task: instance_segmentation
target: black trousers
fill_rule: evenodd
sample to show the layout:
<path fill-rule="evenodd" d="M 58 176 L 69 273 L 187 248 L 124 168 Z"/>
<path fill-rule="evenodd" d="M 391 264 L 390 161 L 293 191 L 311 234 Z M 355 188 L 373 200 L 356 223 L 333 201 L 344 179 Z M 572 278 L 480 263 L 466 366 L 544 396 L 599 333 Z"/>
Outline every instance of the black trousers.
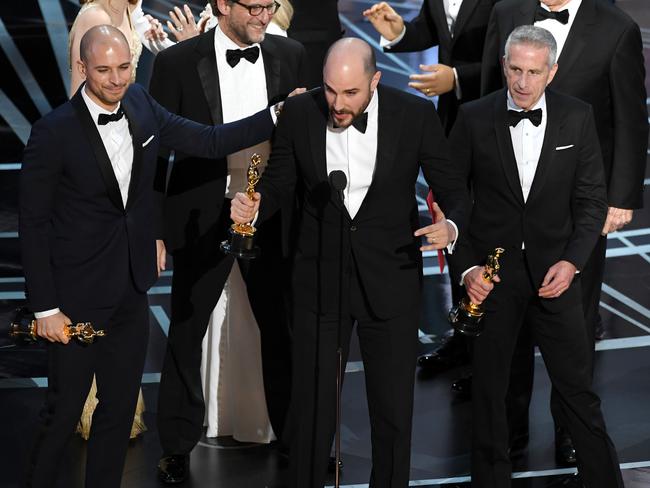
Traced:
<path fill-rule="evenodd" d="M 548 312 L 537 295 L 537 285 L 532 283 L 523 255 L 512 278 L 497 285 L 491 297 L 485 319 L 485 330 L 474 342 L 472 484 L 481 488 L 510 488 L 511 467 L 508 450 L 509 429 L 506 412 L 506 400 L 513 356 L 519 332 L 524 322 L 530 326 L 534 341 L 538 344 L 559 401 L 565 414 L 568 428 L 574 440 L 578 456 L 578 467 L 587 488 L 614 488 L 623 486 L 615 449 L 607 433 L 598 397 L 591 389 L 591 353 L 587 341 L 583 310 L 581 303 L 556 313 Z"/>
<path fill-rule="evenodd" d="M 362 289 L 354 265 L 344 275 L 344 285 L 341 327 L 341 340 L 344 366 L 348 356 L 351 333 L 356 322 L 364 367 L 371 428 L 372 464 L 370 488 L 407 488 L 409 479 L 410 449 L 415 365 L 417 352 L 417 337 L 420 309 L 416 306 L 397 317 L 381 320 L 374 315 Z M 298 303 L 294 310 L 294 371 L 291 408 L 290 483 L 291 488 L 321 488 L 324 484 L 328 459 L 335 431 L 338 314 L 318 316 L 314 311 L 302 309 Z"/>
<path fill-rule="evenodd" d="M 525 323 L 521 330 L 513 359 L 513 364 L 511 380 L 507 402 L 510 426 L 512 431 L 519 432 L 528 430 L 528 415 L 534 380 L 534 341 L 529 327 Z M 595 334 L 599 319 L 599 305 L 606 258 L 607 237 L 601 235 L 589 259 L 580 274 L 585 331 L 589 355 L 588 361 L 590 378 L 593 378 L 593 371 L 595 356 Z M 557 390 L 552 388 L 550 406 L 556 427 L 567 430 L 567 421 Z"/>
<path fill-rule="evenodd" d="M 123 296 L 116 309 L 93 314 L 101 320 L 93 319 L 95 328 L 106 330 L 106 336 L 97 340 L 94 344 L 83 346 L 73 340 L 66 345 L 55 343 L 48 344 L 48 384 L 46 402 L 41 413 L 42 426 L 35 442 L 28 466 L 25 486 L 33 488 L 48 488 L 56 485 L 58 471 L 66 446 L 76 427 L 92 382 L 93 373 L 96 377 L 99 402 L 94 412 L 87 452 L 85 486 L 89 488 L 119 488 L 144 365 L 149 333 L 149 312 L 146 294 L 138 292 L 129 278 L 127 285 L 122 289 Z"/>
<path fill-rule="evenodd" d="M 163 455 L 188 454 L 200 440 L 203 430 L 205 407 L 200 371 L 202 355 L 202 341 L 207 329 L 209 318 L 216 305 L 232 267 L 234 258 L 221 252 L 218 244 L 228 237 L 230 204 L 225 201 L 220 221 L 211 230 L 181 250 L 174 252 L 174 272 L 172 282 L 171 315 L 167 349 L 161 375 L 157 421 Z M 286 301 L 287 278 L 288 272 L 281 257 L 280 222 L 268 221 L 256 235 L 256 242 L 262 250 L 262 256 L 250 262 L 239 261 L 247 287 L 250 303 L 261 333 L 262 360 L 265 390 L 270 420 L 276 436 L 281 436 L 289 404 L 291 368 L 290 340 Z"/>

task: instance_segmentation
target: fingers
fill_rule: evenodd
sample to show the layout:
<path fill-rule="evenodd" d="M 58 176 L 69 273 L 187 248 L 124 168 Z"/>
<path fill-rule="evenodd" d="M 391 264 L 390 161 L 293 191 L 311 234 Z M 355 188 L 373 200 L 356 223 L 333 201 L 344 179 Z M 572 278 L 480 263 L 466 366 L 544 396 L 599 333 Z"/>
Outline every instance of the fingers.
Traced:
<path fill-rule="evenodd" d="M 231 218 L 234 222 L 242 224 L 252 222 L 259 207 L 260 195 L 259 193 L 255 193 L 252 200 L 242 193 L 237 193 L 231 203 Z"/>
<path fill-rule="evenodd" d="M 36 326 L 36 331 L 37 335 L 51 342 L 60 342 L 66 345 L 69 341 L 69 337 L 66 333 L 66 326 L 72 322 L 62 313 L 58 313 L 41 319 L 37 319 Z"/>
<path fill-rule="evenodd" d="M 306 92 L 306 88 L 302 87 L 300 87 L 295 89 L 287 96 L 290 97 L 301 94 Z"/>
<path fill-rule="evenodd" d="M 193 13 L 187 4 L 184 4 L 183 9 L 185 13 L 185 16 L 187 20 L 187 25 L 191 28 L 196 29 L 196 24 Z"/>
<path fill-rule="evenodd" d="M 570 286 L 570 282 L 561 272 L 559 268 L 554 265 L 548 271 L 542 283 L 541 287 L 538 291 L 538 295 L 543 298 L 557 298 Z"/>
<path fill-rule="evenodd" d="M 438 202 L 433 202 L 433 209 L 436 223 L 437 222 L 445 219 L 445 215 L 437 203 Z"/>
<path fill-rule="evenodd" d="M 424 236 L 428 244 L 420 247 L 420 251 L 427 251 L 443 249 L 449 244 L 449 228 L 446 221 L 443 216 L 443 220 L 417 230 L 414 233 L 415 237 Z"/>

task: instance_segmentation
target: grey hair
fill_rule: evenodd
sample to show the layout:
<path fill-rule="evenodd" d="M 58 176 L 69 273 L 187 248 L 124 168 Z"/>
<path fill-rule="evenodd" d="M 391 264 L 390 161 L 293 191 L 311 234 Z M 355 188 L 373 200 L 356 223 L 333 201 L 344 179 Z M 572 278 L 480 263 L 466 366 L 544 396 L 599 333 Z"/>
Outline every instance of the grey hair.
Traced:
<path fill-rule="evenodd" d="M 524 44 L 534 46 L 541 49 L 548 48 L 548 65 L 550 69 L 555 64 L 557 56 L 557 44 L 552 34 L 546 29 L 532 25 L 523 25 L 514 29 L 508 37 L 505 46 L 505 60 L 508 61 L 511 46 Z"/>

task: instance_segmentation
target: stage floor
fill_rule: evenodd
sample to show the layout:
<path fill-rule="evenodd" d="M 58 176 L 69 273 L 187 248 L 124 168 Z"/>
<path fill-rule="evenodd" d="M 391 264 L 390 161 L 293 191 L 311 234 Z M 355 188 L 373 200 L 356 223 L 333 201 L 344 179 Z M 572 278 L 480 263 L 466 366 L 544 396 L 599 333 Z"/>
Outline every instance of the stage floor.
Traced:
<path fill-rule="evenodd" d="M 61 19 L 71 21 L 79 7 L 71 0 L 24 0 L 0 4 L 0 148 L 0 320 L 0 471 L 0 487 L 18 487 L 47 383 L 44 347 L 15 347 L 5 338 L 10 311 L 25 302 L 17 241 L 17 187 L 20 157 L 26 133 L 41 114 L 66 100 L 61 55 L 65 58 L 66 40 L 60 36 Z M 646 210 L 636 212 L 633 223 L 622 231 L 609 236 L 607 267 L 600 310 L 606 327 L 606 338 L 599 343 L 594 388 L 601 397 L 609 431 L 617 447 L 627 488 L 650 487 L 650 210 L 650 196 L 645 196 Z M 460 368 L 440 375 L 426 377 L 418 373 L 416 384 L 412 455 L 411 486 L 468 486 L 470 405 L 453 395 L 449 385 L 466 371 Z M 207 486 L 257 488 L 282 486 L 288 465 L 272 446 L 240 445 L 228 439 L 203 440 L 192 454 L 190 487 Z M 147 488 L 157 486 L 155 467 L 160 453 L 155 423 L 158 384 L 168 326 L 171 272 L 167 271 L 151 291 L 151 333 L 143 385 L 147 408 L 145 418 L 149 431 L 130 445 L 122 488 Z M 548 406 L 550 386 L 541 357 L 537 358 L 534 395 L 530 415 L 530 443 L 527 455 L 516 460 L 514 488 L 563 486 L 571 470 L 557 468 L 553 450 L 553 426 Z M 341 486 L 366 488 L 370 469 L 370 445 L 363 371 L 357 346 L 352 348 L 343 394 L 342 452 L 345 465 Z M 421 327 L 421 352 L 428 351 L 447 327 L 445 316 L 450 303 L 447 275 L 440 273 L 433 256 L 425 256 L 425 305 Z M 390 56 L 378 52 L 378 58 L 386 83 L 405 89 L 408 75 L 418 64 L 435 62 L 436 53 L 434 48 L 425 53 Z M 377 38 L 359 13 L 374 2 L 363 0 L 340 0 L 341 19 L 347 32 L 376 43 Z M 61 477 L 53 487 L 80 488 L 85 456 L 84 441 L 75 436 L 66 455 Z M 650 11 L 647 0 L 621 0 L 617 3 L 642 25 L 647 68 L 650 64 Z M 145 0 L 145 7 L 161 18 L 176 1 Z M 415 16 L 421 1 L 400 1 L 400 12 L 405 16 Z M 145 55 L 140 64 L 138 79 L 146 85 L 152 57 Z M 426 186 L 419 183 L 418 194 L 424 219 Z M 199 6 L 203 1 L 186 2 Z M 648 172 L 644 184 L 650 184 Z"/>

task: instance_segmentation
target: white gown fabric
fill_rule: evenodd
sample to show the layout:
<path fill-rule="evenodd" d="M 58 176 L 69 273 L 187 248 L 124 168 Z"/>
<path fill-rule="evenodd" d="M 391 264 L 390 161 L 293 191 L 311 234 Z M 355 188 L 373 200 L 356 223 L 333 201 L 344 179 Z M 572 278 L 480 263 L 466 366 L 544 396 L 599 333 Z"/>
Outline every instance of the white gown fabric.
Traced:
<path fill-rule="evenodd" d="M 241 442 L 268 443 L 275 439 L 268 415 L 264 390 L 261 356 L 260 333 L 251 309 L 245 284 L 236 260 L 223 291 L 211 316 L 207 331 L 203 341 L 203 353 L 201 369 L 206 408 L 207 437 L 231 436 Z"/>

